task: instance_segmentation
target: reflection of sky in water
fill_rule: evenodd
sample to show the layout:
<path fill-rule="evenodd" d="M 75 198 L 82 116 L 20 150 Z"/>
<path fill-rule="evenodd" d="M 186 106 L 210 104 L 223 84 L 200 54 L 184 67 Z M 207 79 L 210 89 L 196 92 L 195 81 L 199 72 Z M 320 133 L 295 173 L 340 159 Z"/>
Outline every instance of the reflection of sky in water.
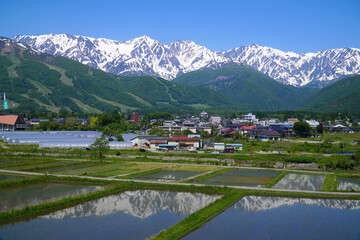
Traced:
<path fill-rule="evenodd" d="M 302 190 L 307 190 L 320 191 L 326 177 L 324 175 L 306 174 L 299 174 L 289 173 L 284 177 L 271 188 L 283 189 Z"/>
<path fill-rule="evenodd" d="M 304 199 L 273 197 L 247 196 L 243 198 L 233 206 L 211 220 L 202 227 L 187 235 L 184 239 L 252 239 L 359 239 L 360 233 L 360 200 Z"/>
<path fill-rule="evenodd" d="M 360 179 L 358 178 L 338 178 L 337 183 L 338 181 L 338 185 L 337 190 L 350 190 L 360 191 Z"/>
<path fill-rule="evenodd" d="M 69 184 L 47 183 L 41 183 L 35 184 L 27 185 L 9 190 L 4 190 L 0 191 L 0 212 L 8 211 L 13 208 L 21 208 L 27 206 L 31 206 L 46 202 L 57 200 L 68 197 L 72 196 L 76 196 L 104 189 L 104 187 L 98 186 L 77 185 Z"/>
<path fill-rule="evenodd" d="M 172 181 L 179 180 L 193 176 L 200 173 L 201 172 L 194 171 L 174 170 L 164 170 L 164 171 L 153 173 L 145 175 L 135 178 L 136 179 L 146 180 L 161 181 Z"/>
<path fill-rule="evenodd" d="M 209 195 L 198 193 L 177 192 L 144 190 L 128 191 L 123 193 L 102 198 L 59 211 L 25 222 L 18 222 L 14 224 L 10 224 L 0 227 L 0 239 L 81 239 L 144 239 L 156 234 L 163 229 L 165 229 L 175 224 L 194 212 L 199 210 L 222 196 L 216 195 Z"/>

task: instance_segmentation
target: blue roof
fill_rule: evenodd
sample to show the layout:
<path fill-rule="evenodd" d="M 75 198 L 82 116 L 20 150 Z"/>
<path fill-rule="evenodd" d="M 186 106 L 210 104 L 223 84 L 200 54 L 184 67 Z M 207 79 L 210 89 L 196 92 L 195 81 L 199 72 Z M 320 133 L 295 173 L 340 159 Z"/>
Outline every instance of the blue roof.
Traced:
<path fill-rule="evenodd" d="M 178 145 L 176 144 L 159 144 L 159 147 L 178 147 Z"/>
<path fill-rule="evenodd" d="M 243 144 L 227 143 L 229 144 L 225 144 L 228 146 L 243 146 Z"/>

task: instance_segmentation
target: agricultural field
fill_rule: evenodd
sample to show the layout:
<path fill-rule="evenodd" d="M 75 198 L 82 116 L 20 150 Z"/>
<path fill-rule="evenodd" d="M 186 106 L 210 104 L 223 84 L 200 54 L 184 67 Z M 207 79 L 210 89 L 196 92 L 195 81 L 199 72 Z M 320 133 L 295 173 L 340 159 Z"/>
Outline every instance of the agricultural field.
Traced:
<path fill-rule="evenodd" d="M 346 163 L 352 159 L 342 156 L 331 156 L 327 158 L 321 155 L 273 154 L 249 156 L 243 153 L 214 155 L 208 154 L 142 153 L 131 150 L 109 152 L 105 159 L 97 159 L 82 151 L 68 150 L 33 151 L 25 146 L 26 152 L 17 146 L 15 152 L 3 151 L 0 158 L 0 239 L 43 239 L 50 234 L 55 234 L 60 239 L 86 239 L 93 238 L 118 239 L 120 235 L 135 239 L 204 239 L 212 237 L 223 239 L 228 239 L 232 236 L 240 234 L 245 238 L 252 239 L 262 236 L 284 236 L 291 239 L 294 233 L 289 230 L 294 226 L 312 226 L 306 234 L 313 236 L 336 236 L 350 239 L 359 236 L 359 227 L 354 225 L 360 218 L 360 174 L 355 165 L 353 170 L 316 168 L 311 170 L 289 169 L 292 164 L 319 164 L 325 159 L 333 161 L 345 159 Z M 284 227 L 281 232 L 272 226 L 269 216 L 274 216 Z M 262 225 L 251 225 L 260 230 L 248 231 L 251 220 Z M 231 158 L 235 163 L 230 165 L 223 160 Z M 319 225 L 324 226 L 322 231 L 314 233 L 315 229 L 319 229 Z M 231 226 L 234 221 L 241 227 Z M 338 222 L 342 219 L 354 219 L 347 221 Z M 282 164 L 289 168 L 284 169 Z M 322 218 L 320 212 L 325 214 Z"/>

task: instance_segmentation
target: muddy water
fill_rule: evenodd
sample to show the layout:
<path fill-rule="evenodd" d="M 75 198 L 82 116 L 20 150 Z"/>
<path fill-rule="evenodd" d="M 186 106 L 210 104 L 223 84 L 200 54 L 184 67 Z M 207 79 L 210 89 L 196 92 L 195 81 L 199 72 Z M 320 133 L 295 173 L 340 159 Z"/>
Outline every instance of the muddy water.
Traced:
<path fill-rule="evenodd" d="M 8 211 L 12 209 L 18 209 L 22 208 L 26 206 L 31 206 L 51 201 L 53 201 L 72 196 L 80 195 L 104 189 L 104 187 L 98 186 L 76 185 L 70 184 L 48 183 L 40 183 L 38 184 L 33 184 L 15 188 L 11 189 L 0 190 L 0 212 L 4 212 Z"/>

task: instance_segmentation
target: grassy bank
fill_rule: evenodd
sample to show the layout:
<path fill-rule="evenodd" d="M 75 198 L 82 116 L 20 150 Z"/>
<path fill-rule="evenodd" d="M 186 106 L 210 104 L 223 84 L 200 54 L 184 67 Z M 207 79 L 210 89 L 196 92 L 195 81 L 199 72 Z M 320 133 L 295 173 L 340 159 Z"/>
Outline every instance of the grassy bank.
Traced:
<path fill-rule="evenodd" d="M 283 171 L 277 175 L 263 187 L 267 188 L 271 188 L 273 186 L 283 178 L 288 172 L 289 171 Z"/>
<path fill-rule="evenodd" d="M 337 176 L 334 174 L 327 174 L 325 180 L 321 189 L 321 191 L 329 191 L 327 192 L 337 191 Z"/>

